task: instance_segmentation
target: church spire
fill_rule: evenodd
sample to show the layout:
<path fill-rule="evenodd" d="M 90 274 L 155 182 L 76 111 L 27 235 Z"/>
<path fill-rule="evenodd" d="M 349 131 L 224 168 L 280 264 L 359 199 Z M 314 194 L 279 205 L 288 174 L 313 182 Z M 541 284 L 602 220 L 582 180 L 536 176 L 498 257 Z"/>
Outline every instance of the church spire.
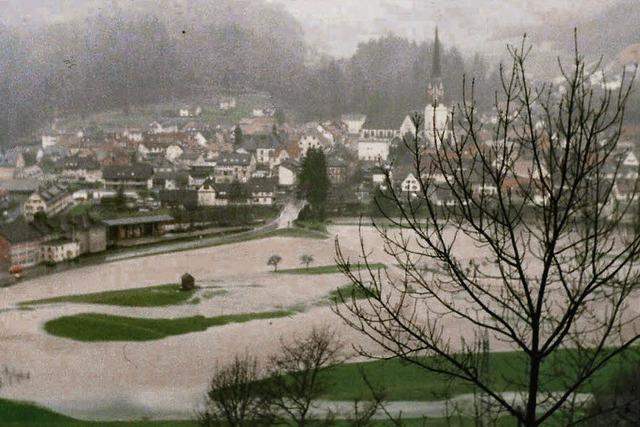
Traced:
<path fill-rule="evenodd" d="M 439 79 L 442 77 L 441 62 L 441 49 L 438 30 L 437 25 L 435 29 L 435 34 L 433 51 L 432 74 L 432 79 Z"/>
<path fill-rule="evenodd" d="M 435 31 L 435 35 L 433 47 L 433 54 L 432 65 L 431 80 L 428 86 L 428 98 L 430 103 L 437 106 L 442 100 L 444 96 L 444 88 L 442 79 L 441 58 L 441 46 L 439 36 L 438 28 L 436 25 Z"/>

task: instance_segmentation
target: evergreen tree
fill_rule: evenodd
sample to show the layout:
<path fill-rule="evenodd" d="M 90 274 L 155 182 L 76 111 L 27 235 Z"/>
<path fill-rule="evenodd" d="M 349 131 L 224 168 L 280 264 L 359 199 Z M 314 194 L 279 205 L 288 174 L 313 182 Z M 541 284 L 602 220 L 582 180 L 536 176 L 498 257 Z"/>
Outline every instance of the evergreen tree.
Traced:
<path fill-rule="evenodd" d="M 327 172 L 327 168 L 326 159 L 323 151 L 318 149 L 309 149 L 303 160 L 298 177 L 298 196 L 304 198 L 309 202 L 313 219 L 324 220 L 325 207 L 329 189 L 329 180 Z"/>
<path fill-rule="evenodd" d="M 243 133 L 241 127 L 237 124 L 234 130 L 234 145 L 238 147 L 242 145 L 243 143 Z"/>

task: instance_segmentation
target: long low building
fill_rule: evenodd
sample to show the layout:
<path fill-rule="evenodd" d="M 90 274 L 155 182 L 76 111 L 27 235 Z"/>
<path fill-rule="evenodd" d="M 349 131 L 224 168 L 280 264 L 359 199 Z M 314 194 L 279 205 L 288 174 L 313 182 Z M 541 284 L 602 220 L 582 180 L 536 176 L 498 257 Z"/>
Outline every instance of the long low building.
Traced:
<path fill-rule="evenodd" d="M 134 216 L 110 219 L 106 219 L 102 221 L 107 228 L 107 246 L 112 247 L 138 239 L 161 236 L 165 231 L 165 225 L 174 221 L 174 217 L 164 214 L 158 215 Z"/>

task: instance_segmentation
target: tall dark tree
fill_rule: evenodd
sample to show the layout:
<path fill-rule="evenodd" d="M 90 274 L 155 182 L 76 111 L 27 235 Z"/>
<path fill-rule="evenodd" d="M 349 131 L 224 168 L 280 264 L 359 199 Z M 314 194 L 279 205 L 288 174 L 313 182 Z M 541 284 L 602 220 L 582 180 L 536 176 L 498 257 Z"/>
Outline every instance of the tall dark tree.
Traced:
<path fill-rule="evenodd" d="M 324 220 L 326 202 L 328 195 L 330 183 L 328 178 L 326 158 L 322 150 L 311 148 L 307 152 L 303 160 L 298 177 L 298 195 L 309 202 L 313 216 L 318 220 Z"/>
<path fill-rule="evenodd" d="M 236 125 L 235 129 L 234 130 L 234 145 L 237 147 L 243 146 L 242 145 L 244 141 L 243 133 L 241 128 L 240 125 Z"/>

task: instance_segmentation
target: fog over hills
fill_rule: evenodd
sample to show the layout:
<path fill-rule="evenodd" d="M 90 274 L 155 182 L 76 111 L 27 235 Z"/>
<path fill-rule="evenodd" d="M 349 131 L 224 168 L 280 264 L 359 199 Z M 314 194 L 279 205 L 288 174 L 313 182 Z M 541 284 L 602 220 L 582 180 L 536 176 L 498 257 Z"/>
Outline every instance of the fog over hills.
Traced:
<path fill-rule="evenodd" d="M 502 0 L 325 0 L 270 0 L 284 5 L 302 24 L 311 43 L 328 53 L 340 56 L 351 55 L 359 42 L 391 32 L 419 41 L 432 38 L 435 25 L 439 26 L 444 38 L 464 51 L 488 54 L 503 50 L 504 44 L 518 39 L 526 30 L 539 34 L 541 38 L 546 39 L 546 25 L 562 26 L 569 30 L 621 1 L 581 0 L 578 8 L 574 0 L 512 0 L 507 2 Z"/>

